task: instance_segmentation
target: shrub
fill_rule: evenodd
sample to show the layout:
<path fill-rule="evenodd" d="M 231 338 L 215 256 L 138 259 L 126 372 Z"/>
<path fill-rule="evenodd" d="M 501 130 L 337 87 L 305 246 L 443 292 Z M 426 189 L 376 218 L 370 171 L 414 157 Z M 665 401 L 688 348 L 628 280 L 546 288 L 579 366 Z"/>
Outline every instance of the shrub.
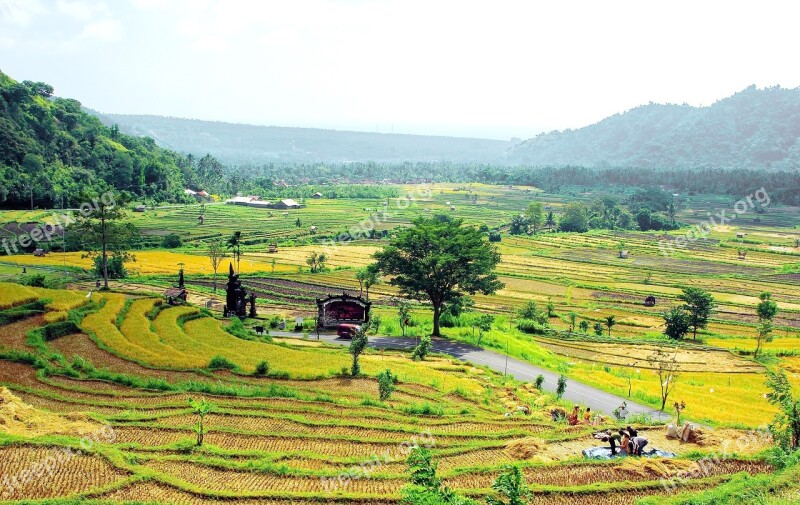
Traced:
<path fill-rule="evenodd" d="M 452 315 L 448 313 L 443 313 L 440 318 L 440 326 L 447 328 L 459 327 L 463 326 L 463 324 L 460 317 Z"/>
<path fill-rule="evenodd" d="M 567 379 L 564 375 L 560 375 L 558 380 L 556 392 L 556 396 L 558 399 L 562 399 L 561 398 L 565 392 L 567 387 Z"/>
<path fill-rule="evenodd" d="M 501 240 L 501 236 L 500 232 L 494 231 L 493 231 L 489 233 L 489 242 L 500 242 Z"/>
<path fill-rule="evenodd" d="M 111 254 L 107 258 L 107 263 L 108 279 L 122 279 L 127 277 L 128 272 L 124 264 L 125 260 L 124 255 Z M 103 278 L 102 258 L 101 254 L 94 257 L 94 272 L 99 278 Z"/>
<path fill-rule="evenodd" d="M 418 345 L 414 350 L 412 357 L 416 360 L 424 360 L 429 353 L 432 342 L 430 336 L 426 335 L 421 337 Z"/>
<path fill-rule="evenodd" d="M 217 355 L 212 358 L 209 363 L 209 369 L 216 370 L 224 369 L 228 370 L 232 370 L 236 368 L 236 365 L 228 360 L 224 356 Z"/>
<path fill-rule="evenodd" d="M 256 367 L 255 372 L 256 375 L 264 376 L 268 374 L 269 372 L 269 366 L 268 362 L 265 360 L 259 363 Z"/>
<path fill-rule="evenodd" d="M 517 325 L 519 330 L 525 333 L 532 334 L 541 335 L 545 334 L 546 330 L 545 326 L 533 320 L 525 319 L 517 321 Z"/>
<path fill-rule="evenodd" d="M 43 332 L 42 336 L 47 341 L 51 341 L 63 336 L 81 332 L 76 324 L 71 321 L 62 321 L 64 322 L 53 323 L 42 328 Z"/>
<path fill-rule="evenodd" d="M 172 233 L 165 236 L 162 242 L 162 247 L 170 249 L 176 248 L 182 246 L 182 240 L 180 236 L 176 234 Z"/>
<path fill-rule="evenodd" d="M 407 414 L 413 415 L 444 416 L 444 411 L 442 407 L 426 402 L 422 404 L 414 404 L 407 406 L 403 408 L 403 412 Z"/>
<path fill-rule="evenodd" d="M 243 322 L 238 318 L 234 317 L 226 327 L 225 325 L 225 330 L 230 334 L 238 338 L 245 340 L 255 340 L 255 338 L 247 328 L 245 328 Z"/>
<path fill-rule="evenodd" d="M 519 309 L 518 314 L 522 319 L 528 319 L 533 320 L 537 318 L 538 310 L 535 301 L 529 300 L 523 307 Z"/>
<path fill-rule="evenodd" d="M 487 505 L 524 505 L 532 498 L 532 494 L 525 481 L 525 477 L 518 466 L 506 465 L 492 485 L 492 489 L 497 492 L 498 496 L 487 498 Z"/>
<path fill-rule="evenodd" d="M 45 287 L 45 276 L 41 274 L 32 274 L 27 276 L 22 279 L 22 284 L 27 286 L 36 287 Z"/>
<path fill-rule="evenodd" d="M 361 327 L 352 338 L 349 348 L 349 351 L 352 356 L 352 360 L 351 375 L 355 377 L 359 375 L 361 370 L 360 365 L 359 358 L 368 344 L 368 340 L 365 328 Z"/>
<path fill-rule="evenodd" d="M 544 380 L 544 376 L 540 374 L 540 375 L 537 376 L 535 380 L 534 385 L 537 389 L 541 390 L 543 385 Z"/>
<path fill-rule="evenodd" d="M 395 384 L 397 377 L 393 375 L 389 368 L 384 371 L 379 373 L 377 377 L 378 381 L 379 389 L 379 397 L 381 401 L 387 400 L 395 389 Z"/>

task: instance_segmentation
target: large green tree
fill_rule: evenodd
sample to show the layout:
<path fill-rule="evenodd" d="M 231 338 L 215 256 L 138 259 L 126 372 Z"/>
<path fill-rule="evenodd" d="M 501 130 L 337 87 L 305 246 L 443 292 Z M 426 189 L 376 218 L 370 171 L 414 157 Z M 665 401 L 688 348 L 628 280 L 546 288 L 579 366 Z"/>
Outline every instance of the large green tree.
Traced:
<path fill-rule="evenodd" d="M 99 196 L 89 192 L 84 192 L 83 197 L 85 202 L 79 212 L 75 232 L 79 235 L 82 246 L 87 252 L 88 257 L 96 258 L 99 274 L 103 279 L 104 289 L 108 289 L 109 269 L 109 253 L 116 257 L 116 264 L 120 267 L 119 274 L 124 273 L 123 263 L 130 261 L 135 261 L 135 257 L 128 252 L 140 234 L 131 223 L 122 224 L 118 222 L 126 216 L 121 206 L 128 198 L 125 194 L 114 195 L 111 191 Z"/>
<path fill-rule="evenodd" d="M 534 235 L 537 234 L 541 227 L 544 220 L 544 210 L 542 202 L 532 202 L 528 207 L 526 214 L 527 216 Z"/>
<path fill-rule="evenodd" d="M 711 294 L 699 288 L 689 287 L 683 289 L 682 294 L 677 298 L 685 303 L 683 308 L 688 312 L 689 318 L 689 322 L 693 332 L 693 338 L 696 339 L 698 329 L 702 329 L 706 328 L 711 313 L 716 306 L 716 302 Z"/>
<path fill-rule="evenodd" d="M 768 342 L 772 341 L 772 330 L 773 328 L 772 321 L 778 311 L 778 307 L 775 301 L 771 301 L 771 292 L 762 292 L 759 297 L 760 302 L 755 309 L 759 319 L 759 324 L 757 336 L 757 346 L 754 355 L 757 359 L 762 349 L 764 342 Z"/>
<path fill-rule="evenodd" d="M 564 207 L 564 211 L 559 221 L 559 230 L 567 232 L 584 232 L 588 231 L 589 215 L 589 209 L 587 205 L 581 202 L 573 202 L 568 204 Z"/>
<path fill-rule="evenodd" d="M 495 269 L 501 258 L 497 248 L 486 240 L 485 235 L 475 228 L 462 226 L 462 219 L 441 219 L 420 217 L 413 221 L 413 226 L 399 232 L 389 245 L 374 255 L 378 269 L 391 277 L 389 284 L 399 287 L 402 294 L 413 299 L 430 301 L 433 307 L 433 336 L 440 336 L 440 318 L 443 306 L 465 294 L 491 294 L 505 286 L 498 280 Z"/>
<path fill-rule="evenodd" d="M 366 293 L 366 299 L 369 300 L 369 290 L 374 285 L 380 284 L 382 281 L 380 274 L 375 264 L 359 269 L 356 273 L 356 278 L 360 286 L 360 291 Z"/>
<path fill-rule="evenodd" d="M 239 231 L 235 231 L 226 243 L 226 247 L 232 251 L 233 258 L 237 265 L 237 273 L 241 273 L 240 269 L 241 249 L 242 241 L 241 237 L 243 232 Z"/>
<path fill-rule="evenodd" d="M 664 334 L 671 339 L 679 340 L 684 338 L 690 328 L 689 314 L 681 307 L 671 307 L 669 311 L 665 312 L 663 316 L 665 322 L 664 326 L 665 326 Z"/>

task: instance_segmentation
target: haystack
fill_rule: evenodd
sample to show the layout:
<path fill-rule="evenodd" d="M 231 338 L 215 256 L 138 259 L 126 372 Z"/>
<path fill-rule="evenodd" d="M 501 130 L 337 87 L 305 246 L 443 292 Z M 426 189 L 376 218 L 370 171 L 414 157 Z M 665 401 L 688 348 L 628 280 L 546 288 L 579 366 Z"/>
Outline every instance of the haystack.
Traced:
<path fill-rule="evenodd" d="M 544 449 L 546 448 L 546 444 L 535 438 L 530 437 L 526 438 L 513 440 L 507 444 L 504 451 L 509 457 L 520 460 L 526 460 L 540 453 Z"/>
<path fill-rule="evenodd" d="M 39 410 L 25 403 L 5 387 L 0 387 L 0 431 L 15 435 L 34 436 L 53 434 L 67 434 L 80 436 L 92 433 L 99 429 L 101 425 L 93 423 L 83 414 L 72 414 L 64 416 Z"/>

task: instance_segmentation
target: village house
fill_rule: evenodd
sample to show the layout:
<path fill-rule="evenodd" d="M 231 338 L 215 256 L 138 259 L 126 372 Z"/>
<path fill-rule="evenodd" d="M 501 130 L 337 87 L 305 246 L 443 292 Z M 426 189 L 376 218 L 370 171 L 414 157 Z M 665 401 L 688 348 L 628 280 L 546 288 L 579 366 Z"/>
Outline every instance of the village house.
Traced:
<path fill-rule="evenodd" d="M 284 199 L 279 201 L 274 204 L 273 208 L 278 209 L 295 209 L 303 207 L 293 199 Z"/>

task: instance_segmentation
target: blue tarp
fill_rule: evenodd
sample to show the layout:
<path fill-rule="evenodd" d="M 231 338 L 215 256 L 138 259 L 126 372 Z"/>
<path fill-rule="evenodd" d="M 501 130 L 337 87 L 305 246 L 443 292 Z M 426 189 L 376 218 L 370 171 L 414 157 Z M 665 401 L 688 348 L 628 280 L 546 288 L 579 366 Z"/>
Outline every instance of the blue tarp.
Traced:
<path fill-rule="evenodd" d="M 583 450 L 582 453 L 584 457 L 591 459 L 600 459 L 605 460 L 615 458 L 626 457 L 627 455 L 622 453 L 617 449 L 617 455 L 612 455 L 611 450 L 607 445 L 602 447 L 595 447 Z M 643 451 L 642 456 L 647 457 L 657 457 L 672 458 L 677 457 L 675 453 L 668 452 L 655 449 Z"/>

